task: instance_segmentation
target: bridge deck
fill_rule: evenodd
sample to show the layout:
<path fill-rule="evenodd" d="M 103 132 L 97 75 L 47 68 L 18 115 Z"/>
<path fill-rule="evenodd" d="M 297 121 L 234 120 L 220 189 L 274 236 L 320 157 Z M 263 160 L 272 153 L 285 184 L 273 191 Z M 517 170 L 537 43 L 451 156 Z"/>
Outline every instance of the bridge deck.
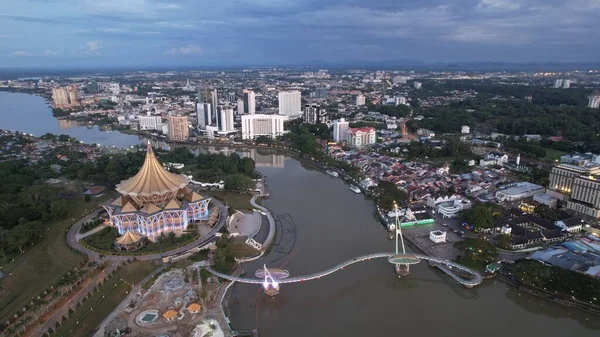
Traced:
<path fill-rule="evenodd" d="M 395 253 L 376 253 L 360 256 L 340 263 L 331 268 L 319 272 L 277 280 L 279 284 L 303 282 L 320 278 L 333 273 L 353 264 L 373 259 L 386 258 L 396 255 Z M 453 262 L 429 256 L 420 255 L 416 254 L 415 257 L 419 259 L 433 262 L 445 266 L 458 269 L 471 275 L 472 279 L 465 279 L 455 274 L 451 269 L 445 268 L 439 268 L 458 282 L 467 287 L 472 287 L 480 284 L 483 279 L 481 275 L 474 270 Z M 228 275 L 215 271 L 210 266 L 206 269 L 214 275 L 227 280 L 252 284 L 262 284 L 265 279 L 237 277 Z"/>

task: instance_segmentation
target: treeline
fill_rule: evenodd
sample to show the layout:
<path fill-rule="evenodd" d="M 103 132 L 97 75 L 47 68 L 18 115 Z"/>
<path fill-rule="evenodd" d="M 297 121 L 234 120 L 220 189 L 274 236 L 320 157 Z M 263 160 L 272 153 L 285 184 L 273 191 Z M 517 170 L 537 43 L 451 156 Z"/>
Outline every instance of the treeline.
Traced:
<path fill-rule="evenodd" d="M 41 235 L 44 223 L 65 218 L 69 213 L 68 203 L 65 197 L 70 196 L 69 192 L 57 187 L 47 185 L 39 180 L 49 178 L 53 176 L 51 171 L 37 165 L 28 165 L 24 161 L 16 160 L 0 162 L 0 261 L 8 257 L 22 252 Z"/>

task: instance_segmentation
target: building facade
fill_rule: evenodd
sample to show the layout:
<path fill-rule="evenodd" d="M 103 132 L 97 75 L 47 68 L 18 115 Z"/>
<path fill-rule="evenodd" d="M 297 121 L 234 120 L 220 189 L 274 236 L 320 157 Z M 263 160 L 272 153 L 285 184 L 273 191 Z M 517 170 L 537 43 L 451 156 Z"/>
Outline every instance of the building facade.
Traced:
<path fill-rule="evenodd" d="M 189 133 L 188 122 L 187 116 L 168 116 L 168 136 L 170 140 L 175 141 L 187 141 L 189 137 Z"/>
<path fill-rule="evenodd" d="M 244 89 L 243 94 L 243 102 L 244 114 L 248 114 L 252 115 L 255 114 L 255 94 L 252 90 L 246 89 Z"/>
<path fill-rule="evenodd" d="M 155 242 L 161 235 L 167 235 L 173 233 L 178 236 L 186 231 L 190 223 L 208 219 L 210 199 L 204 198 L 187 187 L 189 180 L 186 176 L 170 173 L 159 163 L 154 154 L 149 143 L 145 160 L 138 174 L 116 185 L 116 189 L 120 196 L 111 202 L 103 205 L 109 216 L 110 225 L 116 228 L 120 234 L 125 236 L 135 233 L 146 237 L 151 241 Z"/>
<path fill-rule="evenodd" d="M 588 97 L 588 107 L 591 108 L 599 108 L 600 106 L 600 91 L 595 91 L 594 93 L 589 96 Z"/>
<path fill-rule="evenodd" d="M 241 116 L 242 126 L 242 139 L 254 139 L 259 136 L 265 136 L 273 138 L 280 136 L 284 134 L 284 121 L 288 120 L 287 116 L 279 115 L 254 114 L 250 115 L 245 115 Z"/>
<path fill-rule="evenodd" d="M 572 191 L 570 200 L 567 203 L 567 208 L 580 214 L 587 218 L 600 219 L 600 176 L 591 175 L 587 176 L 582 175 L 574 178 L 572 186 Z"/>
<path fill-rule="evenodd" d="M 279 114 L 289 116 L 294 116 L 302 114 L 301 99 L 301 95 L 300 91 L 295 90 L 293 91 L 280 91 L 278 95 Z"/>
<path fill-rule="evenodd" d="M 576 177 L 583 175 L 585 176 L 596 175 L 600 175 L 600 166 L 588 166 L 582 167 L 569 164 L 560 164 L 553 167 L 549 176 L 549 181 L 548 188 L 566 196 L 570 196 L 573 189 L 573 183 Z M 558 198 L 563 200 L 566 198 Z"/>
<path fill-rule="evenodd" d="M 375 144 L 376 142 L 376 132 L 375 128 L 367 127 L 363 128 L 348 128 L 346 135 L 346 140 L 349 145 L 356 147 L 360 147 L 368 145 Z"/>
<path fill-rule="evenodd" d="M 159 116 L 140 116 L 139 119 L 140 130 L 162 130 L 162 118 Z"/>
<path fill-rule="evenodd" d="M 333 123 L 333 138 L 334 142 L 339 143 L 340 143 L 346 140 L 346 134 L 349 128 L 349 122 L 344 119 L 345 118 L 340 118 L 339 120 L 335 120 Z"/>
<path fill-rule="evenodd" d="M 366 101 L 366 99 L 364 95 L 360 94 L 356 96 L 356 106 L 361 106 L 365 105 Z"/>
<path fill-rule="evenodd" d="M 320 99 L 324 99 L 328 98 L 328 90 L 325 88 L 316 88 L 315 93 L 315 98 Z"/>
<path fill-rule="evenodd" d="M 68 91 L 66 87 L 60 87 L 58 88 L 53 88 L 52 91 L 52 96 L 54 104 L 56 107 L 67 106 L 69 105 L 69 95 Z"/>
<path fill-rule="evenodd" d="M 212 120 L 212 107 L 210 103 L 197 103 L 197 110 L 196 108 L 198 123 L 198 127 L 203 129 L 210 125 L 212 125 L 213 121 Z"/>
<path fill-rule="evenodd" d="M 219 132 L 230 132 L 234 131 L 234 118 L 233 109 L 229 108 L 221 107 L 217 107 L 217 126 Z"/>
<path fill-rule="evenodd" d="M 319 105 L 314 103 L 305 105 L 303 115 L 303 122 L 308 124 L 312 124 L 327 123 L 327 113 L 325 109 L 321 109 Z"/>

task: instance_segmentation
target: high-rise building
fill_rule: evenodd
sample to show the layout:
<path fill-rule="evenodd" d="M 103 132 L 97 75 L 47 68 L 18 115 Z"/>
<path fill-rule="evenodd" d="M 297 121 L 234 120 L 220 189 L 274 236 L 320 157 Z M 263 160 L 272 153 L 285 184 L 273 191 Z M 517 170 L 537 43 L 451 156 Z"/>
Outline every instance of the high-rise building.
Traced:
<path fill-rule="evenodd" d="M 572 194 L 573 188 L 573 183 L 576 177 L 583 175 L 586 176 L 596 175 L 600 174 L 600 166 L 591 165 L 583 167 L 569 164 L 560 164 L 553 167 L 549 176 L 548 189 L 559 193 L 558 194 L 552 193 L 561 200 L 565 200 Z"/>
<path fill-rule="evenodd" d="M 53 100 L 55 106 L 60 107 L 68 106 L 69 104 L 69 95 L 68 91 L 66 87 L 60 87 L 58 88 L 53 88 L 52 93 Z"/>
<path fill-rule="evenodd" d="M 567 208 L 578 213 L 584 217 L 596 220 L 600 218 L 600 176 L 596 175 L 582 175 L 574 178 L 571 196 L 567 203 Z"/>
<path fill-rule="evenodd" d="M 561 88 L 563 84 L 563 79 L 556 79 L 554 83 L 554 88 Z"/>
<path fill-rule="evenodd" d="M 234 124 L 233 109 L 226 107 L 217 107 L 217 126 L 219 132 L 229 132 L 234 131 Z"/>
<path fill-rule="evenodd" d="M 212 107 L 210 103 L 197 103 L 196 108 L 197 106 L 196 113 L 197 111 L 198 127 L 201 128 L 206 128 L 206 126 L 212 125 L 213 121 L 212 116 Z"/>
<path fill-rule="evenodd" d="M 588 97 L 588 107 L 591 108 L 599 108 L 600 106 L 600 91 L 596 91 L 589 96 Z"/>
<path fill-rule="evenodd" d="M 422 83 L 420 82 L 415 81 L 413 84 L 414 89 L 421 89 L 422 85 Z"/>
<path fill-rule="evenodd" d="M 189 136 L 188 120 L 186 116 L 168 116 L 168 135 L 170 140 L 175 141 L 187 141 Z"/>
<path fill-rule="evenodd" d="M 309 104 L 305 105 L 304 109 L 303 118 L 303 122 L 309 124 L 314 124 L 327 123 L 327 114 L 326 110 L 320 108 L 319 104 Z"/>
<path fill-rule="evenodd" d="M 364 95 L 360 94 L 356 96 L 356 106 L 361 106 L 365 105 L 366 101 L 366 99 Z"/>
<path fill-rule="evenodd" d="M 569 89 L 571 84 L 571 80 L 567 79 L 564 79 L 562 84 L 562 88 L 565 89 Z"/>
<path fill-rule="evenodd" d="M 233 103 L 236 101 L 236 97 L 234 92 L 231 92 L 227 93 L 227 98 L 228 102 Z"/>
<path fill-rule="evenodd" d="M 111 83 L 108 85 L 108 89 L 112 92 L 111 93 L 115 94 L 119 94 L 120 92 L 120 87 L 119 83 Z"/>
<path fill-rule="evenodd" d="M 217 115 L 216 114 L 216 109 L 219 104 L 218 98 L 217 89 L 213 89 L 211 93 L 211 102 L 213 110 L 213 116 Z"/>
<path fill-rule="evenodd" d="M 101 86 L 96 79 L 88 82 L 86 88 L 88 93 L 96 93 L 100 92 L 101 88 Z"/>
<path fill-rule="evenodd" d="M 162 118 L 159 116 L 141 116 L 139 117 L 139 121 L 140 129 L 143 130 L 162 130 Z"/>
<path fill-rule="evenodd" d="M 237 100 L 237 115 L 241 115 L 244 114 L 244 100 L 240 98 L 240 99 Z"/>
<path fill-rule="evenodd" d="M 290 116 L 294 116 L 302 114 L 301 99 L 301 95 L 300 91 L 295 90 L 293 91 L 280 91 L 278 95 L 279 114 Z"/>
<path fill-rule="evenodd" d="M 250 115 L 245 115 L 241 116 L 242 126 L 242 139 L 254 139 L 259 136 L 265 136 L 273 138 L 280 136 L 284 134 L 284 123 L 288 118 L 287 116 L 279 115 L 254 114 Z"/>
<path fill-rule="evenodd" d="M 328 98 L 328 90 L 325 88 L 316 88 L 315 93 L 315 98 L 320 99 L 324 99 Z"/>
<path fill-rule="evenodd" d="M 75 86 L 76 85 L 72 85 L 68 87 L 68 96 L 69 104 L 72 105 L 77 105 L 79 104 L 78 100 L 77 89 Z"/>
<path fill-rule="evenodd" d="M 349 122 L 344 119 L 345 118 L 340 118 L 339 120 L 335 120 L 333 123 L 333 138 L 334 142 L 339 143 L 340 143 L 346 140 L 346 134 L 349 128 Z"/>
<path fill-rule="evenodd" d="M 255 114 L 255 94 L 252 90 L 248 89 L 244 89 L 243 93 L 244 109 L 244 113 L 247 114 L 251 114 L 249 115 Z"/>
<path fill-rule="evenodd" d="M 359 147 L 376 143 L 376 133 L 375 128 L 369 127 L 363 128 L 348 128 L 346 135 L 346 140 L 348 144 L 355 147 Z"/>

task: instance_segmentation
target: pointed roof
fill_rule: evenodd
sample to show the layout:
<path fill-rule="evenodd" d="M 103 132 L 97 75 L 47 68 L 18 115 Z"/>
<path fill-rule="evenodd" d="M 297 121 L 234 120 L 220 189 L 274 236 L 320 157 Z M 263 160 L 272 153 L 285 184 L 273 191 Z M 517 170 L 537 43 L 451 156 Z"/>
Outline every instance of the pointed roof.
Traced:
<path fill-rule="evenodd" d="M 116 190 L 123 195 L 140 196 L 148 197 L 154 195 L 162 195 L 171 192 L 176 192 L 188 185 L 189 179 L 183 175 L 174 174 L 166 170 L 158 161 L 152 149 L 150 143 L 148 143 L 145 160 L 140 170 L 135 176 L 123 181 L 116 186 Z"/>
<path fill-rule="evenodd" d="M 178 209 L 180 209 L 181 205 L 176 199 L 171 199 L 168 204 L 164 207 L 165 210 Z"/>
<path fill-rule="evenodd" d="M 201 309 L 201 305 L 197 303 L 191 303 L 187 308 L 188 311 L 193 312 L 199 312 Z"/>
<path fill-rule="evenodd" d="M 151 203 L 147 203 L 141 210 L 139 211 L 147 214 L 152 214 L 161 210 L 159 207 Z"/>
<path fill-rule="evenodd" d="M 177 317 L 177 311 L 170 309 L 172 310 L 169 310 L 163 314 L 163 317 L 168 320 L 171 319 L 175 319 L 173 318 Z"/>
<path fill-rule="evenodd" d="M 204 199 L 205 198 L 195 192 L 192 192 L 186 196 L 186 200 L 190 202 L 194 202 L 199 201 Z"/>
<path fill-rule="evenodd" d="M 136 233 L 133 233 L 128 230 L 124 235 L 116 239 L 116 243 L 120 245 L 130 245 L 136 243 L 141 240 L 142 236 Z"/>
<path fill-rule="evenodd" d="M 133 203 L 127 202 L 127 204 L 121 209 L 121 213 L 123 213 L 134 212 L 138 210 L 131 204 Z"/>

